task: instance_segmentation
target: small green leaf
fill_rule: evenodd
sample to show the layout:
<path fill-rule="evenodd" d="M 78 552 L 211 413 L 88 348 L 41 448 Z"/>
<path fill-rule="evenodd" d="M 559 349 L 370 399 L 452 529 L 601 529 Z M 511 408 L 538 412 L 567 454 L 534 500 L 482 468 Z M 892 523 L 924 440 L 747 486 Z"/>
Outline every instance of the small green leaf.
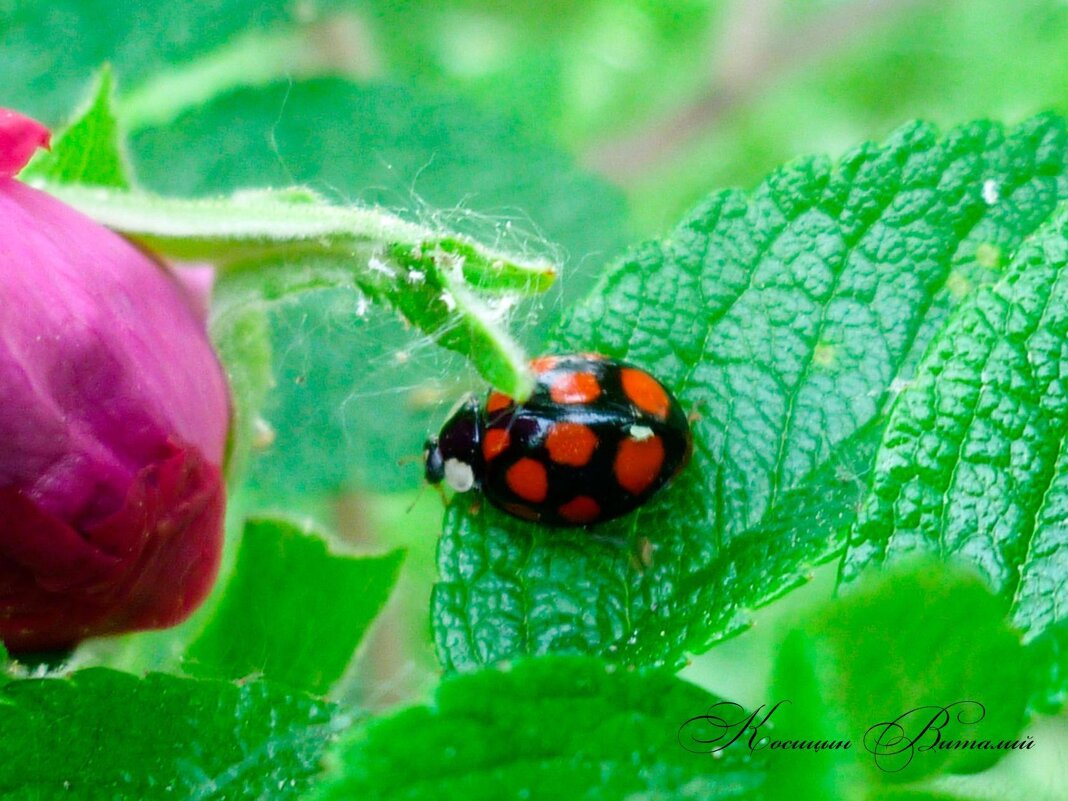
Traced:
<path fill-rule="evenodd" d="M 557 656 L 517 662 L 514 666 L 446 679 L 439 688 L 432 706 L 411 708 L 353 730 L 327 761 L 328 771 L 316 799 L 434 799 L 464 801 L 519 799 L 614 799 L 644 797 L 688 799 L 757 799 L 760 795 L 765 765 L 742 746 L 726 748 L 715 760 L 706 753 L 691 753 L 678 744 L 678 730 L 687 720 L 704 714 L 719 699 L 664 672 L 628 672 L 590 658 Z"/>
<path fill-rule="evenodd" d="M 81 671 L 66 678 L 10 681 L 0 689 L 0 796 L 7 798 L 192 798 L 215 801 L 243 799 L 295 799 L 305 792 L 317 771 L 325 745 L 338 729 L 332 706 L 303 695 L 287 693 L 261 681 L 242 685 L 153 674 L 143 678 L 99 668 Z"/>
<path fill-rule="evenodd" d="M 931 347 L 916 374 L 895 403 L 877 458 L 871 492 L 858 518 L 844 565 L 844 580 L 854 578 L 862 567 L 920 551 L 973 564 L 994 586 L 1018 626 L 1031 638 L 1068 614 L 1068 407 L 1068 212 L 1067 207 L 1022 246 L 1002 280 L 981 289 L 962 306 Z"/>
<path fill-rule="evenodd" d="M 19 176 L 26 181 L 41 181 L 57 184 L 74 184 L 125 189 L 130 185 L 128 164 L 123 152 L 123 143 L 113 108 L 113 85 L 110 68 L 105 68 L 100 74 L 88 105 L 54 141 L 50 151 L 39 153 Z"/>
<path fill-rule="evenodd" d="M 772 695 L 792 701 L 776 717 L 777 737 L 788 739 L 848 739 L 852 748 L 827 752 L 825 762 L 814 761 L 811 752 L 777 752 L 769 785 L 778 789 L 779 797 L 812 799 L 868 797 L 854 791 L 857 785 L 910 782 L 941 772 L 973 772 L 986 768 L 1012 751 L 937 747 L 937 742 L 964 740 L 1016 741 L 1023 727 L 1033 669 L 1029 655 L 1005 617 L 1003 605 L 976 574 L 950 569 L 938 562 L 924 562 L 871 577 L 845 597 L 821 605 L 790 631 L 778 653 Z"/>
<path fill-rule="evenodd" d="M 607 273 L 586 302 L 577 307 L 555 337 L 559 351 L 593 350 L 637 362 L 661 378 L 696 416 L 694 461 L 666 493 L 636 513 L 587 533 L 551 532 L 518 522 L 484 505 L 476 515 L 462 498 L 449 511 L 439 555 L 441 579 L 435 594 L 436 642 L 446 666 L 463 669 L 524 653 L 577 649 L 641 663 L 672 662 L 746 626 L 750 611 L 805 579 L 812 566 L 841 552 L 870 468 L 883 412 L 959 299 L 1002 273 L 986 254 L 992 247 L 1010 253 L 1068 197 L 1068 138 L 1063 120 L 1046 115 L 1008 131 L 989 123 L 968 124 L 941 137 L 928 125 L 906 125 L 882 145 L 863 144 L 833 166 L 823 158 L 798 161 L 772 174 L 750 196 L 734 191 L 713 195 L 662 241 L 642 245 Z"/>
<path fill-rule="evenodd" d="M 331 553 L 323 539 L 280 521 L 258 520 L 247 523 L 234 570 L 213 618 L 186 652 L 185 669 L 196 676 L 237 679 L 260 674 L 272 681 L 323 695 L 342 675 L 369 626 L 387 600 L 404 557 L 401 550 L 379 557 L 354 557 Z"/>

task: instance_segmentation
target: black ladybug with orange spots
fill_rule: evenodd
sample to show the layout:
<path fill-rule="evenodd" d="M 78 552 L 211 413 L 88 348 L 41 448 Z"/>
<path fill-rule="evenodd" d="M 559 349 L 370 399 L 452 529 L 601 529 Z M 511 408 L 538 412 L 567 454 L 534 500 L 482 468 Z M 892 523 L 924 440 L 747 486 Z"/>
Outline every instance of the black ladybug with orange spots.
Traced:
<path fill-rule="evenodd" d="M 669 391 L 642 368 L 594 354 L 546 356 L 530 362 L 537 382 L 531 397 L 521 405 L 499 392 L 491 391 L 483 404 L 473 397 L 466 399 L 443 427 L 438 437 L 430 437 L 425 445 L 426 479 L 435 485 L 443 480 L 456 491 L 480 490 L 492 503 L 514 516 L 555 526 L 591 525 L 623 515 L 645 502 L 683 468 L 690 458 L 692 443 L 687 417 Z"/>

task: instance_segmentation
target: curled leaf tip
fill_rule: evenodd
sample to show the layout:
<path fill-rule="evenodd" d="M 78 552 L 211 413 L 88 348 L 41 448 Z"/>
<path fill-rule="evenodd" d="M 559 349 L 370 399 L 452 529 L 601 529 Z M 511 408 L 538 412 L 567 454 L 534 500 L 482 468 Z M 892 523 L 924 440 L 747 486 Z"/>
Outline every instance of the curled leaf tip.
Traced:
<path fill-rule="evenodd" d="M 50 147 L 50 132 L 42 123 L 11 110 L 0 108 L 0 177 L 11 177 L 23 168 L 37 149 Z"/>

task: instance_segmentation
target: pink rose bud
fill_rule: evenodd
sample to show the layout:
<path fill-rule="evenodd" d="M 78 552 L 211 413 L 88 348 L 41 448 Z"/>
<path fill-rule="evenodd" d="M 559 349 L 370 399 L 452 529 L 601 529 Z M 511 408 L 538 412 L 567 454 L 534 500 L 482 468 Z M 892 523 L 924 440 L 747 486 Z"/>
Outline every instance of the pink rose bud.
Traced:
<path fill-rule="evenodd" d="M 68 647 L 89 636 L 169 626 L 187 617 L 209 592 L 219 565 L 225 495 L 221 472 L 230 414 L 227 382 L 206 333 L 198 303 L 173 273 L 119 236 L 53 198 L 12 179 L 37 147 L 48 142 L 47 130 L 32 120 L 0 109 L 0 639 L 12 652 Z"/>

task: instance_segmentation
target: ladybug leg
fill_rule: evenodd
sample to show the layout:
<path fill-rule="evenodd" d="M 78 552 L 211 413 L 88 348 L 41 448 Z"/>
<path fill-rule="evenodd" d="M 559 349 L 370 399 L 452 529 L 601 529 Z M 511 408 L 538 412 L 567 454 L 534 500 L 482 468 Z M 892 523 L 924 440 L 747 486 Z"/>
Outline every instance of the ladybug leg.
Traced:
<path fill-rule="evenodd" d="M 640 536 L 633 540 L 624 541 L 616 537 L 591 534 L 590 538 L 611 546 L 625 550 L 628 563 L 632 569 L 643 574 L 654 564 L 654 553 L 656 547 L 648 537 Z"/>
<path fill-rule="evenodd" d="M 703 411 L 702 407 L 705 405 L 704 401 L 699 401 L 687 412 L 687 421 L 691 424 L 695 423 L 703 419 Z"/>
<path fill-rule="evenodd" d="M 447 506 L 448 500 L 443 484 L 435 484 L 431 485 L 439 495 L 443 506 Z"/>
<path fill-rule="evenodd" d="M 647 569 L 651 567 L 653 563 L 655 547 L 649 538 L 644 536 L 640 536 L 632 542 L 629 552 L 629 560 L 633 568 L 639 572 L 644 574 Z"/>

